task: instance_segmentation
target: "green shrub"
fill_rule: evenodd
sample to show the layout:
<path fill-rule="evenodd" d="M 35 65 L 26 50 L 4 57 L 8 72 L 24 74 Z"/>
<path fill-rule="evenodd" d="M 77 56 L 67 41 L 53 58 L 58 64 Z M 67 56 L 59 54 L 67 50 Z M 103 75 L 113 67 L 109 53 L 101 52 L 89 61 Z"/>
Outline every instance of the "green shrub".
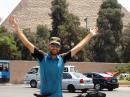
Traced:
<path fill-rule="evenodd" d="M 130 77 L 129 75 L 126 79 L 126 80 L 130 81 Z"/>

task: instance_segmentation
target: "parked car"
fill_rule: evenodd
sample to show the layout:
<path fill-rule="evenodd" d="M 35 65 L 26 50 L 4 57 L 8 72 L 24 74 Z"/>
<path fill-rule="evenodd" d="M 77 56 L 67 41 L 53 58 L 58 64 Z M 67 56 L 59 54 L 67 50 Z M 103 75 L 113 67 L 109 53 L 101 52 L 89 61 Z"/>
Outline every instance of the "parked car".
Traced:
<path fill-rule="evenodd" d="M 89 78 L 92 78 L 93 79 L 94 87 L 96 90 L 108 89 L 109 91 L 113 91 L 112 90 L 119 87 L 119 84 L 117 78 L 107 74 L 103 73 L 91 72 L 93 73 L 84 73 L 85 76 Z"/>
<path fill-rule="evenodd" d="M 37 84 L 40 79 L 39 70 L 39 66 L 34 66 L 36 67 L 32 67 L 29 71 L 29 73 L 28 71 L 24 78 L 24 83 L 27 84 L 31 84 L 29 85 L 33 88 L 36 88 L 37 86 Z M 76 67 L 71 65 L 67 65 L 65 66 L 64 67 L 64 72 L 77 72 L 78 71 Z"/>
<path fill-rule="evenodd" d="M 29 70 L 29 73 L 28 71 L 24 78 L 24 84 L 31 84 L 29 85 L 33 88 L 36 88 L 37 86 L 37 84 L 40 79 L 39 70 L 39 66 L 36 66 L 30 69 L 32 70 Z"/>
<path fill-rule="evenodd" d="M 94 87 L 94 86 L 93 82 L 91 78 L 88 78 L 81 73 L 75 72 L 65 72 L 63 73 L 62 86 L 62 90 L 68 90 L 70 92 L 75 92 L 77 90 L 82 90 L 80 91 L 85 92 L 89 89 L 93 89 Z M 40 88 L 40 81 L 38 81 L 37 89 L 38 88 Z"/>
<path fill-rule="evenodd" d="M 93 89 L 94 87 L 94 85 L 92 79 L 90 78 L 85 77 L 82 73 L 74 72 L 65 72 L 63 73 L 62 86 L 63 91 L 64 90 L 68 90 L 70 92 L 75 92 L 75 90 L 82 90 L 80 91 L 85 92 L 89 89 Z"/>

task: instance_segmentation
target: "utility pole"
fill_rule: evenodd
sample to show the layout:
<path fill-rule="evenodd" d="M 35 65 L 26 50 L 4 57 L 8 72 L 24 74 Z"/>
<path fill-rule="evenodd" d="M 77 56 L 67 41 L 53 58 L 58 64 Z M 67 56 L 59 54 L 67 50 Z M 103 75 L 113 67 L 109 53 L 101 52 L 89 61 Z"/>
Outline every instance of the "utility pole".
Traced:
<path fill-rule="evenodd" d="M 86 23 L 86 31 L 88 28 L 87 26 L 88 20 L 87 16 L 84 20 Z"/>

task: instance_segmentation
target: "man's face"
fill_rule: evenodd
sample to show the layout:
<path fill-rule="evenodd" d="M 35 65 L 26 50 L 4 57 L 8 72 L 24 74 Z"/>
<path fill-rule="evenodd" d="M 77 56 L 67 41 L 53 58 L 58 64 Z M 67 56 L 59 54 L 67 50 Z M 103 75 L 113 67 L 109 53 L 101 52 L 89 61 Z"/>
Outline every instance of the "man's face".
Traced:
<path fill-rule="evenodd" d="M 52 44 L 49 44 L 49 50 L 52 56 L 53 55 L 57 55 L 58 54 L 60 49 L 60 45 L 54 43 L 50 43 Z"/>

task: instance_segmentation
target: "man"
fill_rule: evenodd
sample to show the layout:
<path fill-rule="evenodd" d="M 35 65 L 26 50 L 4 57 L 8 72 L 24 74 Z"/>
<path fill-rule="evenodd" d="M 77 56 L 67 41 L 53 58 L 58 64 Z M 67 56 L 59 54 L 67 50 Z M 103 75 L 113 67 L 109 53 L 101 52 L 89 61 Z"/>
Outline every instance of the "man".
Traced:
<path fill-rule="evenodd" d="M 60 42 L 60 38 L 56 37 L 51 37 L 48 45 L 49 53 L 47 53 L 43 52 L 36 47 L 31 43 L 28 40 L 25 36 L 20 28 L 17 23 L 13 16 L 12 15 L 9 19 L 10 24 L 12 27 L 14 31 L 25 46 L 32 54 L 34 58 L 38 61 L 40 68 L 40 81 L 41 83 L 40 94 L 44 96 L 42 97 L 62 97 L 61 85 L 62 79 L 62 74 L 64 67 L 64 63 L 69 59 L 72 57 L 78 52 L 89 42 L 91 38 L 97 34 L 98 29 L 96 28 L 92 29 L 88 35 L 77 45 L 73 48 L 67 52 L 62 54 L 58 54 L 61 46 Z"/>

